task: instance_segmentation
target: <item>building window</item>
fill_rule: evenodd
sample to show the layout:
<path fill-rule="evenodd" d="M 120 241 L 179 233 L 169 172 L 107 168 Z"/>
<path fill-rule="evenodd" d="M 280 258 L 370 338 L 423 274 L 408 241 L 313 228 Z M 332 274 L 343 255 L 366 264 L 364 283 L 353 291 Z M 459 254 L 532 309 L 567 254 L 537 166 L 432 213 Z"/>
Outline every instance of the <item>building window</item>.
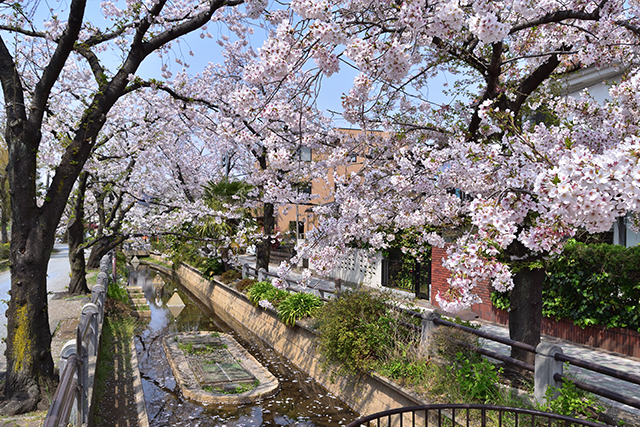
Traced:
<path fill-rule="evenodd" d="M 297 233 L 299 237 L 299 238 L 304 239 L 304 222 L 299 221 L 297 222 L 298 228 Z M 294 235 L 296 234 L 296 221 L 289 221 L 289 232 Z"/>
<path fill-rule="evenodd" d="M 310 162 L 312 159 L 312 149 L 309 147 L 301 146 L 298 151 L 298 155 L 300 160 L 306 162 Z"/>
<path fill-rule="evenodd" d="M 298 189 L 296 190 L 300 193 L 308 194 L 312 194 L 312 186 L 310 182 L 300 182 L 302 183 L 297 183 L 293 184 L 293 188 Z"/>

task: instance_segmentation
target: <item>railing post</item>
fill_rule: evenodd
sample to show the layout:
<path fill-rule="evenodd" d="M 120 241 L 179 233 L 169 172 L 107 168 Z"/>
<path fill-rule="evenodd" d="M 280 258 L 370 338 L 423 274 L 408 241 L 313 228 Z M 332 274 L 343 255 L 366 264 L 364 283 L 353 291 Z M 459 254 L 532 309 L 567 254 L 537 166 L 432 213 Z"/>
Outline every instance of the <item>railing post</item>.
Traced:
<path fill-rule="evenodd" d="M 257 275 L 258 281 L 262 281 L 266 280 L 267 274 L 266 270 L 264 268 L 260 268 L 257 273 Z"/>
<path fill-rule="evenodd" d="M 92 295 L 91 300 L 96 306 L 100 308 L 98 312 L 98 324 L 102 324 L 104 319 L 104 306 L 106 298 L 106 287 L 100 284 L 96 284 L 92 289 Z"/>
<path fill-rule="evenodd" d="M 75 340 L 69 340 L 63 347 L 60 355 L 59 372 L 63 373 L 69 359 L 72 355 L 76 355 L 77 359 L 81 366 L 76 371 L 76 375 L 78 387 L 75 394 L 77 413 L 76 425 L 81 426 L 84 418 L 83 402 L 85 400 L 83 391 L 86 383 L 86 376 L 84 372 L 88 363 L 85 359 L 82 349 L 82 345 L 81 343 L 79 348 L 78 345 L 81 341 L 79 336 L 80 332 L 78 327 Z M 77 348 L 81 350 L 78 352 Z"/>
<path fill-rule="evenodd" d="M 249 276 L 249 267 L 247 263 L 246 263 L 242 265 L 242 279 L 247 279 Z"/>
<path fill-rule="evenodd" d="M 431 311 L 424 316 L 421 322 L 422 329 L 421 332 L 421 337 L 420 348 L 425 354 L 428 350 L 429 342 L 434 332 L 438 326 L 434 323 L 434 319 L 439 319 L 441 318 L 440 314 L 434 311 Z"/>
<path fill-rule="evenodd" d="M 108 285 L 108 276 L 106 272 L 102 271 L 99 274 L 98 272 L 97 280 L 97 284 L 100 285 L 104 286 L 106 289 Z"/>
<path fill-rule="evenodd" d="M 83 306 L 81 313 L 80 325 L 84 324 L 83 323 L 83 319 L 85 316 L 89 316 L 88 324 L 91 330 L 91 334 L 88 343 L 88 349 L 89 355 L 93 356 L 97 356 L 98 346 L 98 319 L 100 312 L 99 308 L 96 304 L 88 303 Z"/>
<path fill-rule="evenodd" d="M 87 347 L 83 341 L 81 326 L 83 325 L 81 321 L 76 330 L 76 353 L 81 363 L 81 365 L 77 372 L 78 381 L 77 408 L 78 408 L 77 421 L 77 426 L 86 425 L 88 421 L 88 380 L 89 376 L 88 367 L 89 369 L 88 351 Z"/>
<path fill-rule="evenodd" d="M 536 347 L 534 380 L 535 384 L 534 395 L 536 401 L 541 404 L 545 404 L 547 390 L 549 386 L 559 387 L 561 385 L 553 378 L 556 373 L 563 374 L 563 363 L 554 359 L 555 353 L 563 353 L 562 349 L 559 345 L 550 343 L 542 342 Z M 557 396 L 557 393 L 553 398 L 554 400 Z"/>
<path fill-rule="evenodd" d="M 70 340 L 65 343 L 60 353 L 59 371 L 60 373 L 64 372 L 68 360 L 71 355 L 76 354 L 76 339 Z"/>

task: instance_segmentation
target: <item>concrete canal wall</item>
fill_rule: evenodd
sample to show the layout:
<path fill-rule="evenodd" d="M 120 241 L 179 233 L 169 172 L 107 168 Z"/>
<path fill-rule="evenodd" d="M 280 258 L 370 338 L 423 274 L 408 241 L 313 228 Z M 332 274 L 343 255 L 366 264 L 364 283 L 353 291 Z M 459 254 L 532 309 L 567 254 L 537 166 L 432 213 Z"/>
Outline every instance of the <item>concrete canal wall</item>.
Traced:
<path fill-rule="evenodd" d="M 176 270 L 177 277 L 190 292 L 238 332 L 245 328 L 262 339 L 268 344 L 321 384 L 328 390 L 363 416 L 389 409 L 429 403 L 413 393 L 383 378 L 375 376 L 366 376 L 358 381 L 353 377 L 339 377 L 332 381 L 328 372 L 323 372 L 320 363 L 320 355 L 315 340 L 317 334 L 299 324 L 293 327 L 287 327 L 279 320 L 275 311 L 256 308 L 250 303 L 245 295 L 219 282 L 205 280 L 196 269 L 181 263 Z"/>

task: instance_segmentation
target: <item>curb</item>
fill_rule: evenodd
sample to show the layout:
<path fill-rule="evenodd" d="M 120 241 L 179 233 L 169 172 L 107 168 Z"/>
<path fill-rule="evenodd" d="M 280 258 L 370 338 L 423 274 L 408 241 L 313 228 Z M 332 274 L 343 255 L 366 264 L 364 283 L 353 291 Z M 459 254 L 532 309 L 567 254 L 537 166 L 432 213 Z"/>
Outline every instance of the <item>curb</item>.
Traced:
<path fill-rule="evenodd" d="M 131 366 L 133 378 L 133 384 L 136 403 L 136 407 L 138 415 L 138 427 L 149 427 L 148 414 L 147 415 L 146 404 L 141 379 L 137 355 L 137 350 L 133 339 L 131 342 Z"/>

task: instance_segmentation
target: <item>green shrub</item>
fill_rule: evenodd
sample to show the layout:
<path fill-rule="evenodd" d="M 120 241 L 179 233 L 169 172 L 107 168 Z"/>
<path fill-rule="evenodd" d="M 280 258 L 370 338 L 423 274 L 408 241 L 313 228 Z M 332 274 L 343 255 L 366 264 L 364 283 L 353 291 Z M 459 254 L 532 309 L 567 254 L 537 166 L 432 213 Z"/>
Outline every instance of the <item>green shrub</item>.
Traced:
<path fill-rule="evenodd" d="M 427 379 L 430 368 L 430 361 L 420 356 L 414 347 L 410 347 L 401 350 L 396 356 L 391 358 L 378 366 L 377 370 L 380 374 L 392 379 L 397 380 L 404 384 L 415 385 L 421 385 Z"/>
<path fill-rule="evenodd" d="M 117 277 L 127 283 L 129 277 L 130 271 L 128 265 L 128 261 L 126 257 L 123 252 L 119 251 L 115 251 L 116 255 L 116 269 Z"/>
<path fill-rule="evenodd" d="M 256 283 L 258 282 L 256 281 L 258 280 L 246 278 L 248 279 L 243 279 L 236 283 L 235 285 L 237 290 L 241 292 L 243 292 L 250 287 Z"/>
<path fill-rule="evenodd" d="M 241 277 L 241 273 L 235 270 L 229 270 L 221 274 L 220 279 L 223 283 L 228 284 Z"/>
<path fill-rule="evenodd" d="M 538 410 L 569 416 L 585 416 L 589 417 L 593 414 L 587 409 L 591 409 L 597 414 L 604 411 L 604 408 L 598 405 L 598 401 L 595 396 L 576 387 L 573 381 L 569 379 L 565 379 L 560 387 L 551 386 L 547 388 L 545 395 L 545 403 L 538 406 Z"/>
<path fill-rule="evenodd" d="M 483 357 L 471 359 L 467 358 L 461 351 L 456 354 L 456 362 L 447 368 L 454 376 L 462 394 L 469 399 L 478 400 L 484 403 L 497 400 L 498 394 L 498 389 L 499 373 L 501 369 L 497 370 L 493 364 Z"/>
<path fill-rule="evenodd" d="M 127 305 L 131 305 L 130 304 L 129 296 L 127 291 L 125 282 L 120 281 L 116 282 L 110 280 L 107 288 L 107 297 L 121 302 Z"/>
<path fill-rule="evenodd" d="M 308 293 L 290 293 L 278 306 L 278 314 L 281 321 L 287 325 L 293 326 L 297 320 L 306 317 L 312 316 L 318 308 L 322 306 L 323 302 L 318 296 Z"/>
<path fill-rule="evenodd" d="M 319 332 L 319 347 L 325 359 L 325 368 L 333 367 L 332 376 L 350 373 L 366 372 L 371 370 L 390 355 L 394 349 L 398 331 L 402 329 L 399 325 L 396 313 L 387 306 L 389 299 L 388 294 L 375 294 L 369 290 L 358 289 L 345 291 L 326 303 L 317 311 L 316 316 Z"/>
<path fill-rule="evenodd" d="M 205 278 L 211 279 L 216 275 L 221 275 L 224 271 L 224 265 L 219 259 L 215 258 L 208 258 L 203 261 L 201 266 L 199 266 L 200 270 Z"/>
<path fill-rule="evenodd" d="M 252 304 L 258 306 L 260 301 L 266 300 L 272 303 L 276 308 L 289 294 L 287 291 L 276 288 L 268 281 L 264 281 L 258 282 L 248 289 L 247 296 Z"/>

